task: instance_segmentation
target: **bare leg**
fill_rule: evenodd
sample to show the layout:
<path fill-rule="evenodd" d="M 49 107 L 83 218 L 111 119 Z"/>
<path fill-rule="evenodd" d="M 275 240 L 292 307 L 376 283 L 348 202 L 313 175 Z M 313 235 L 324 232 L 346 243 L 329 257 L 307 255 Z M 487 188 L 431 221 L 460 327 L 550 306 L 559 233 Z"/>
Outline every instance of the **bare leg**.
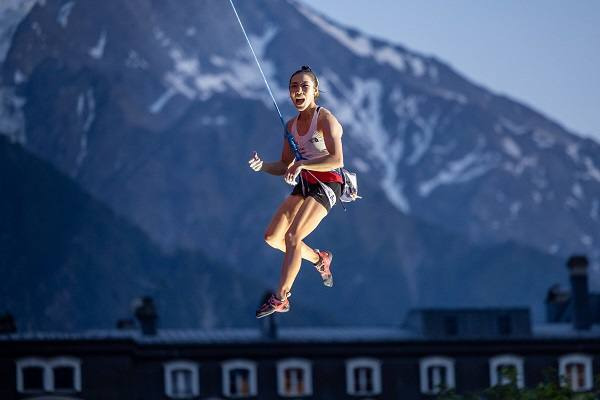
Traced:
<path fill-rule="evenodd" d="M 286 251 L 282 267 L 280 283 L 277 293 L 280 299 L 284 299 L 287 293 L 291 291 L 291 288 L 300 268 L 302 257 L 303 239 L 313 231 L 327 214 L 327 210 L 313 198 L 307 197 L 297 212 L 285 236 Z"/>
<path fill-rule="evenodd" d="M 274 215 L 265 233 L 265 241 L 272 247 L 278 249 L 283 252 L 286 253 L 285 235 L 299 210 L 305 201 L 304 197 L 295 195 L 286 198 Z M 301 242 L 301 257 L 313 263 L 319 262 L 319 257 L 314 250 L 303 242 Z"/>

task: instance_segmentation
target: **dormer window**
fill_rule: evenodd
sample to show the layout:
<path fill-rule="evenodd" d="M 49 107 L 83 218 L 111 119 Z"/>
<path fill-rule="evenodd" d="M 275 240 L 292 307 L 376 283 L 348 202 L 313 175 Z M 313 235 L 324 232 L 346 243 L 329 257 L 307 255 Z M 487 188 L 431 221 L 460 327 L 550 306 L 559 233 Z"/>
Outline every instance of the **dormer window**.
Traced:
<path fill-rule="evenodd" d="M 516 380 L 517 387 L 522 388 L 524 387 L 524 382 L 523 359 L 520 357 L 512 355 L 500 355 L 489 360 L 490 374 L 490 382 L 491 386 L 510 384 L 513 376 Z"/>
<path fill-rule="evenodd" d="M 497 318 L 498 333 L 502 336 L 509 336 L 511 335 L 513 330 L 512 327 L 512 322 L 510 316 L 511 315 L 502 315 Z"/>
<path fill-rule="evenodd" d="M 255 396 L 257 395 L 256 370 L 256 366 L 254 362 L 243 360 L 231 360 L 223 363 L 222 367 L 223 379 L 223 393 L 225 397 L 241 398 Z"/>
<path fill-rule="evenodd" d="M 451 336 L 456 336 L 458 333 L 458 321 L 456 316 L 448 316 L 444 318 L 444 331 L 446 335 Z"/>
<path fill-rule="evenodd" d="M 346 373 L 347 393 L 351 395 L 369 396 L 373 395 L 377 395 L 381 393 L 381 366 L 378 360 L 367 358 L 357 358 L 346 361 Z"/>
<path fill-rule="evenodd" d="M 198 365 L 195 363 L 187 361 L 175 361 L 164 364 L 164 371 L 165 393 L 168 397 L 176 399 L 193 397 L 199 395 L 199 382 Z"/>
<path fill-rule="evenodd" d="M 420 360 L 420 382 L 421 392 L 425 394 L 438 394 L 444 389 L 451 389 L 455 387 L 454 376 L 454 362 L 452 359 L 445 357 L 427 357 Z"/>
<path fill-rule="evenodd" d="M 81 391 L 81 375 L 80 362 L 78 359 L 67 357 L 60 357 L 51 359 L 31 358 L 21 359 L 17 361 L 17 391 L 21 393 L 55 392 L 62 393 L 78 392 Z"/>
<path fill-rule="evenodd" d="M 572 354 L 561 357 L 559 360 L 559 372 L 562 384 L 569 386 L 571 390 L 578 392 L 587 391 L 592 389 L 593 382 L 592 381 L 592 357 L 587 355 L 579 354 Z"/>

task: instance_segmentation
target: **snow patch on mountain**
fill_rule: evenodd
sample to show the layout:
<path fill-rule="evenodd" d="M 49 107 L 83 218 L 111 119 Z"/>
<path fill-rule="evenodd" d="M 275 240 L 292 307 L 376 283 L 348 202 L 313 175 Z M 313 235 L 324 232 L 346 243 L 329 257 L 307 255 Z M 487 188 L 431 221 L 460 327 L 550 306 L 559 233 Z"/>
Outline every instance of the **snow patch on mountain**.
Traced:
<path fill-rule="evenodd" d="M 227 122 L 227 118 L 223 115 L 218 115 L 216 116 L 206 116 L 202 117 L 201 122 L 202 125 L 209 126 L 222 126 L 226 124 Z"/>
<path fill-rule="evenodd" d="M 407 55 L 408 61 L 412 68 L 413 74 L 416 76 L 420 77 L 424 75 L 425 75 L 426 69 L 426 65 L 421 58 L 417 57 L 413 55 Z"/>
<path fill-rule="evenodd" d="M 98 41 L 95 46 L 90 49 L 88 53 L 91 57 L 97 59 L 101 59 L 104 53 L 104 51 L 106 43 L 106 39 L 107 35 L 106 30 L 103 30 L 100 35 Z"/>
<path fill-rule="evenodd" d="M 598 182 L 600 182 L 600 169 L 597 168 L 594 163 L 592 159 L 588 157 L 585 157 L 584 162 L 585 165 L 587 170 L 586 173 L 587 176 L 597 181 Z"/>
<path fill-rule="evenodd" d="M 227 62 L 223 57 L 214 54 L 209 57 L 210 62 L 216 67 L 220 67 L 221 68 L 225 66 L 226 66 Z"/>
<path fill-rule="evenodd" d="M 125 61 L 125 66 L 129 68 L 136 69 L 146 70 L 149 66 L 149 64 L 146 59 L 145 59 L 134 50 L 130 50 L 127 58 Z"/>
<path fill-rule="evenodd" d="M 423 197 L 429 196 L 433 190 L 442 185 L 448 185 L 458 183 L 464 183 L 483 175 L 490 170 L 497 166 L 497 158 L 488 153 L 481 153 L 478 149 L 465 155 L 461 158 L 449 162 L 446 167 L 437 173 L 434 177 L 419 184 L 418 189 L 419 194 Z"/>
<path fill-rule="evenodd" d="M 230 89 L 237 93 L 242 98 L 262 100 L 267 107 L 272 107 L 272 100 L 266 91 L 253 57 L 247 47 L 242 47 L 236 51 L 237 57 L 227 61 L 219 55 L 211 55 L 208 65 L 202 66 L 197 56 L 188 54 L 176 45 L 160 30 L 156 30 L 155 35 L 161 44 L 170 48 L 168 53 L 173 62 L 174 68 L 165 73 L 163 82 L 166 87 L 165 91 L 150 107 L 150 113 L 159 113 L 173 96 L 180 94 L 190 100 L 206 100 L 216 93 L 222 93 Z M 277 84 L 276 71 L 273 63 L 266 58 L 267 48 L 277 33 L 277 29 L 270 25 L 262 35 L 248 35 L 257 56 L 261 61 L 261 67 L 270 84 L 271 89 L 276 100 L 281 101 L 288 98 L 288 90 Z"/>
<path fill-rule="evenodd" d="M 587 246 L 591 246 L 593 243 L 593 239 L 591 236 L 587 235 L 583 234 L 585 235 L 581 235 L 580 240 L 583 245 Z"/>
<path fill-rule="evenodd" d="M 383 64 L 387 63 L 396 69 L 400 71 L 405 71 L 407 66 L 405 61 L 402 55 L 396 50 L 390 46 L 385 46 L 378 49 L 374 51 L 374 57 L 379 63 Z"/>
<path fill-rule="evenodd" d="M 439 112 L 435 111 L 431 112 L 425 119 L 419 111 L 419 104 L 421 100 L 419 97 L 411 95 L 404 95 L 402 88 L 397 87 L 392 90 L 389 98 L 393 105 L 393 109 L 398 119 L 398 124 L 397 131 L 407 133 L 407 128 L 409 121 L 419 128 L 411 132 L 411 137 L 412 152 L 408 157 L 406 163 L 409 165 L 415 165 L 424 155 L 430 147 L 433 141 L 435 130 L 438 124 L 439 116 Z"/>
<path fill-rule="evenodd" d="M 88 132 L 91 126 L 95 119 L 95 106 L 96 102 L 95 101 L 94 92 L 91 88 L 86 93 L 87 116 L 86 116 L 83 127 L 84 132 Z"/>
<path fill-rule="evenodd" d="M 584 194 L 582 186 L 578 183 L 575 183 L 572 185 L 571 192 L 575 197 L 576 198 L 580 200 L 583 200 L 584 196 Z"/>
<path fill-rule="evenodd" d="M 434 83 L 438 83 L 439 81 L 439 74 L 438 70 L 435 66 L 431 65 L 429 65 L 428 72 L 429 77 L 432 82 Z"/>
<path fill-rule="evenodd" d="M 22 109 L 26 101 L 24 98 L 17 96 L 13 87 L 0 87 L 0 133 L 8 136 L 13 143 L 26 144 L 25 119 Z"/>
<path fill-rule="evenodd" d="M 383 125 L 382 116 L 382 106 L 383 88 L 380 82 L 374 79 L 365 80 L 355 76 L 350 79 L 351 86 L 346 82 L 342 82 L 340 78 L 330 70 L 326 70 L 322 75 L 321 81 L 324 85 L 328 85 L 340 93 L 339 98 L 333 95 L 328 97 L 328 103 L 336 110 L 336 114 L 349 134 L 366 151 L 370 161 L 383 171 L 380 184 L 392 204 L 404 213 L 410 212 L 410 206 L 407 198 L 403 191 L 403 184 L 399 179 L 397 168 L 403 154 L 403 144 L 401 138 L 390 135 Z"/>
<path fill-rule="evenodd" d="M 512 138 L 508 137 L 504 137 L 502 140 L 501 144 L 505 152 L 510 156 L 516 159 L 520 158 L 522 154 L 520 147 L 518 145 Z"/>
<path fill-rule="evenodd" d="M 393 105 L 393 109 L 399 120 L 401 125 L 398 127 L 404 129 L 406 126 L 406 122 L 419 116 L 419 97 L 412 95 L 405 95 L 400 87 L 395 87 L 390 94 L 389 98 Z"/>
<path fill-rule="evenodd" d="M 69 1 L 60 7 L 57 18 L 57 22 L 64 28 L 66 28 L 68 23 L 68 19 L 73 8 L 75 4 L 75 1 Z"/>
<path fill-rule="evenodd" d="M 435 113 L 433 113 L 426 118 L 420 116 L 416 117 L 412 120 L 417 126 L 419 129 L 413 133 L 411 137 L 413 150 L 412 154 L 408 157 L 407 162 L 408 165 L 415 165 L 423 156 L 429 148 L 432 142 L 439 115 Z"/>
<path fill-rule="evenodd" d="M 522 206 L 522 204 L 520 201 L 516 201 L 511 204 L 509 210 L 510 214 L 510 218 L 513 219 L 517 218 L 520 210 L 521 210 Z"/>
<path fill-rule="evenodd" d="M 4 62 L 5 58 L 12 41 L 13 36 L 18 26 L 21 22 L 29 13 L 32 8 L 38 3 L 42 5 L 46 2 L 45 1 L 35 0 L 2 0 L 0 3 L 0 65 Z"/>
<path fill-rule="evenodd" d="M 538 164 L 538 160 L 537 156 L 526 156 L 517 159 L 514 161 L 509 160 L 505 160 L 502 166 L 504 170 L 509 172 L 515 176 L 520 176 L 524 172 L 526 168 L 535 168 Z M 545 188 L 545 183 L 541 186 Z"/>
<path fill-rule="evenodd" d="M 15 70 L 13 79 L 14 83 L 18 85 L 27 81 L 27 76 L 22 72 L 18 69 L 16 70 Z"/>
<path fill-rule="evenodd" d="M 466 96 L 462 94 L 452 91 L 439 88 L 441 89 L 434 89 L 432 93 L 446 100 L 453 101 L 458 103 L 462 105 L 466 104 L 468 101 Z"/>
<path fill-rule="evenodd" d="M 88 153 L 88 133 L 95 119 L 95 113 L 96 103 L 93 89 L 89 88 L 85 93 L 81 93 L 78 97 L 76 110 L 77 114 L 82 121 L 82 133 L 80 139 L 80 147 L 79 152 L 76 158 L 76 166 L 75 173 L 79 170 Z"/>
<path fill-rule="evenodd" d="M 573 142 L 566 144 L 566 153 L 571 159 L 577 163 L 580 161 L 579 152 L 579 147 L 578 143 Z"/>
<path fill-rule="evenodd" d="M 576 210 L 578 207 L 578 201 L 574 198 L 570 196 L 568 196 L 565 201 L 565 209 L 571 209 Z"/>
<path fill-rule="evenodd" d="M 496 131 L 503 132 L 501 131 L 506 130 L 511 133 L 517 135 L 522 135 L 528 132 L 528 128 L 526 126 L 520 125 L 505 117 L 500 117 L 496 126 Z"/>
<path fill-rule="evenodd" d="M 19 143 L 25 146 L 27 139 L 25 129 L 25 120 L 22 108 L 25 103 L 25 99 L 16 95 L 15 87 L 10 86 L 0 86 L 0 134 L 4 134 L 14 143 Z M 36 4 L 44 5 L 46 1 L 38 0 L 2 0 L 0 3 L 0 68 L 4 62 L 17 28 Z M 13 77 L 14 83 L 18 84 L 22 83 L 26 80 L 26 76 L 18 70 L 16 70 Z M 41 34 L 39 24 L 35 23 L 31 25 L 34 30 L 37 27 Z"/>
<path fill-rule="evenodd" d="M 361 158 L 356 157 L 351 160 L 351 164 L 357 169 L 358 172 L 368 173 L 371 169 L 371 168 L 368 163 Z"/>
<path fill-rule="evenodd" d="M 167 87 L 166 91 L 157 99 L 149 106 L 149 112 L 153 114 L 160 113 L 168 101 L 177 93 L 175 89 L 171 87 Z"/>
<path fill-rule="evenodd" d="M 538 146 L 543 149 L 550 148 L 555 144 L 555 139 L 551 133 L 547 131 L 542 129 L 536 128 L 533 133 L 533 139 Z"/>
<path fill-rule="evenodd" d="M 171 41 L 161 29 L 157 27 L 153 28 L 153 33 L 154 37 L 162 47 L 167 47 L 171 45 Z"/>

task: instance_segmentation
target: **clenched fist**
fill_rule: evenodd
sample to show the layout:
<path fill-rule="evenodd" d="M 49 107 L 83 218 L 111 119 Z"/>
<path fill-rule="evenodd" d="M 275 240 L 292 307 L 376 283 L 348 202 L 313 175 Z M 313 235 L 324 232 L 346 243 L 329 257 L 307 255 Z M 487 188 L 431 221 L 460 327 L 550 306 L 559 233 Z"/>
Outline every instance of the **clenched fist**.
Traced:
<path fill-rule="evenodd" d="M 252 158 L 248 161 L 250 168 L 257 172 L 261 170 L 263 165 L 263 161 L 262 160 L 258 155 L 256 151 L 253 154 Z"/>

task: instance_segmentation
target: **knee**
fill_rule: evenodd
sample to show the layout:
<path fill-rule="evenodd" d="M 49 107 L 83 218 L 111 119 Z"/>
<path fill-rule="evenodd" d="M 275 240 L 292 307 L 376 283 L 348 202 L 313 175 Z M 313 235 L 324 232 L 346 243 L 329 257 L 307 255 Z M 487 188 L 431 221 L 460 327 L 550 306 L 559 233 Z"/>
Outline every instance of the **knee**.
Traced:
<path fill-rule="evenodd" d="M 295 231 L 287 231 L 285 235 L 285 240 L 286 248 L 297 246 L 301 240 L 301 239 L 297 234 Z"/>

